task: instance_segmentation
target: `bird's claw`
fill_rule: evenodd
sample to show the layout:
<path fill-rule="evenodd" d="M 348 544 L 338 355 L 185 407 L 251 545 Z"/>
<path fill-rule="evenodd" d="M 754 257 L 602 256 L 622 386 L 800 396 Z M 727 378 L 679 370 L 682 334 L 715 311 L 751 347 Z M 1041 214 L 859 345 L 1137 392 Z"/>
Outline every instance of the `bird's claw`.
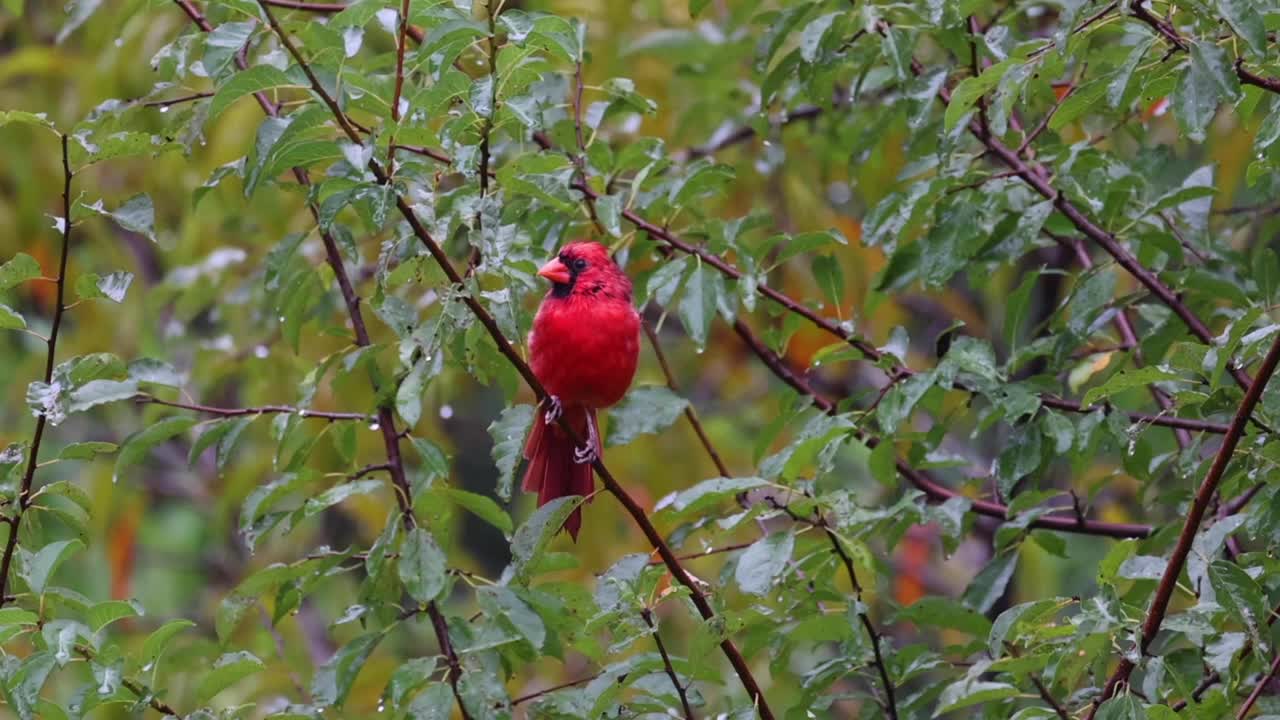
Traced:
<path fill-rule="evenodd" d="M 548 394 L 547 399 L 548 409 L 545 413 L 544 418 L 545 424 L 549 425 L 554 423 L 562 415 L 563 411 L 561 402 L 557 396 Z"/>
<path fill-rule="evenodd" d="M 595 449 L 594 443 L 589 442 L 584 446 L 574 448 L 574 462 L 578 464 L 593 464 L 598 458 L 598 454 Z"/>
<path fill-rule="evenodd" d="M 599 444 L 599 440 L 597 435 L 594 420 L 588 419 L 587 425 L 588 435 L 586 443 L 583 447 L 574 447 L 574 462 L 578 464 L 594 464 L 600 457 L 597 451 Z"/>

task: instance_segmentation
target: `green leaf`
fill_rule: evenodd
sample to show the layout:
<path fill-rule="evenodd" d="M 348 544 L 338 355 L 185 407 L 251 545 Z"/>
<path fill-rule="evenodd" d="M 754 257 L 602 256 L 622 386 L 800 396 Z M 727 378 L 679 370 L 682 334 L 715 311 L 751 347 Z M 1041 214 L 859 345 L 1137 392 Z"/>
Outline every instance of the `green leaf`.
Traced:
<path fill-rule="evenodd" d="M 1156 41 L 1156 36 L 1152 35 L 1135 44 L 1118 71 L 1111 78 L 1107 91 L 1107 97 L 1108 105 L 1113 109 L 1119 108 L 1123 100 L 1131 79 L 1138 66 Z"/>
<path fill-rule="evenodd" d="M 1239 83 L 1227 59 L 1225 50 L 1211 43 L 1191 42 L 1190 61 L 1180 83 L 1175 90 L 1172 101 L 1180 122 L 1192 140 L 1198 142 L 1204 139 L 1206 129 L 1216 113 L 1219 104 L 1224 98 L 1234 102 L 1240 95 Z"/>
<path fill-rule="evenodd" d="M 843 13 L 832 12 L 822 15 L 810 21 L 800 33 L 800 48 L 801 58 L 807 63 L 814 63 L 819 57 L 822 41 L 836 18 L 840 17 Z"/>
<path fill-rule="evenodd" d="M 0 628 L 7 628 L 15 625 L 26 626 L 33 626 L 39 624 L 39 616 L 35 613 L 21 608 L 11 607 L 0 609 Z"/>
<path fill-rule="evenodd" d="M 421 528 L 414 528 L 406 536 L 403 542 L 397 564 L 399 576 L 407 591 L 416 601 L 424 604 L 435 600 L 444 589 L 446 584 L 447 559 L 431 534 Z"/>
<path fill-rule="evenodd" d="M 993 557 L 974 578 L 964 592 L 963 599 L 966 605 L 981 613 L 987 613 L 1003 595 L 1017 565 L 1018 553 L 1012 550 L 1007 550 Z"/>
<path fill-rule="evenodd" d="M 96 604 L 90 608 L 86 615 L 86 621 L 92 631 L 96 633 L 106 626 L 120 619 L 138 617 L 143 614 L 142 608 L 136 601 L 110 600 Z"/>
<path fill-rule="evenodd" d="M 423 468 L 432 478 L 449 476 L 450 471 L 449 460 L 446 454 L 434 443 L 427 439 L 411 435 L 410 439 L 414 447 L 422 458 L 423 462 Z"/>
<path fill-rule="evenodd" d="M 795 539 L 793 533 L 784 530 L 770 534 L 758 540 L 746 549 L 738 559 L 734 575 L 736 583 L 744 592 L 762 596 L 767 594 L 789 563 L 793 552 Z"/>
<path fill-rule="evenodd" d="M 25 320 L 21 314 L 0 302 L 0 329 L 25 329 L 27 325 Z"/>
<path fill-rule="evenodd" d="M 448 720 L 452 718 L 455 701 L 449 685 L 443 682 L 434 682 L 413 698 L 408 707 L 408 716 L 414 720 Z"/>
<path fill-rule="evenodd" d="M 512 561 L 511 567 L 516 577 L 524 579 L 530 568 L 541 556 L 550 540 L 560 531 L 571 512 L 582 503 L 583 498 L 579 496 L 568 496 L 555 499 L 540 507 L 516 530 L 511 542 Z"/>
<path fill-rule="evenodd" d="M 424 360 L 419 360 L 400 384 L 396 394 L 396 410 L 404 420 L 407 426 L 412 427 L 417 424 L 421 416 L 421 403 L 429 369 L 431 364 Z"/>
<path fill-rule="evenodd" d="M 28 280 L 42 276 L 41 269 L 37 261 L 29 255 L 23 253 L 19 253 L 0 266 L 0 290 L 6 290 Z"/>
<path fill-rule="evenodd" d="M 49 676 L 57 664 L 55 655 L 47 651 L 37 651 L 22 660 L 15 670 L 11 665 L 5 666 L 9 671 L 4 687 L 9 703 L 21 720 L 31 720 L 36 717 L 35 709 L 40 702 L 39 696 Z"/>
<path fill-rule="evenodd" d="M 444 493 L 455 502 L 481 519 L 499 529 L 505 534 L 510 534 L 514 529 L 514 525 L 509 515 L 489 497 L 454 488 L 445 488 Z"/>
<path fill-rule="evenodd" d="M 1269 644 L 1266 620 L 1269 612 L 1266 596 L 1259 584 L 1238 565 L 1233 562 L 1220 560 L 1210 563 L 1208 570 L 1208 576 L 1214 588 L 1217 601 L 1229 612 L 1231 617 L 1242 622 L 1249 631 L 1255 643 L 1266 653 Z"/>
<path fill-rule="evenodd" d="M 351 688 L 370 655 L 384 636 L 383 632 L 374 632 L 359 636 L 341 648 L 317 669 L 312 680 L 311 689 L 314 702 L 322 706 L 342 706 L 349 694 Z"/>
<path fill-rule="evenodd" d="M 1108 700 L 1099 707 L 1094 720 L 1146 720 L 1147 715 L 1140 700 L 1126 692 Z"/>
<path fill-rule="evenodd" d="M 913 605 L 899 610 L 894 619 L 908 621 L 921 625 L 954 629 L 978 637 L 986 637 L 991 631 L 992 623 L 984 616 L 950 598 L 939 596 L 927 596 L 919 599 Z"/>
<path fill-rule="evenodd" d="M 764 479 L 757 477 L 731 478 L 720 477 L 706 480 L 661 500 L 655 506 L 655 511 L 661 511 L 670 508 L 677 517 L 687 517 L 701 512 L 711 506 L 742 492 L 767 485 Z"/>
<path fill-rule="evenodd" d="M 1079 87 L 1064 101 L 1049 122 L 1049 129 L 1055 132 L 1059 131 L 1091 110 L 1095 110 L 1098 104 L 1111 87 L 1112 77 L 1104 75 Z"/>
<path fill-rule="evenodd" d="M 45 113 L 34 113 L 16 110 L 8 110 L 4 111 L 0 111 L 0 127 L 13 123 L 27 125 L 51 130 L 57 132 L 55 126 L 47 117 Z M 21 3 L 23 0 L 12 0 Z"/>
<path fill-rule="evenodd" d="M 1041 624 L 1066 605 L 1072 602 L 1070 598 L 1048 598 L 1016 605 L 1002 612 L 992 624 L 988 639 L 988 653 L 995 659 L 1004 654 L 1004 644 L 1007 640 L 1011 641 L 1016 640 L 1020 633 L 1020 627 Z"/>
<path fill-rule="evenodd" d="M 173 366 L 166 362 L 150 358 L 140 358 L 130 362 L 127 371 L 130 378 L 140 383 L 148 383 L 178 388 L 182 387 L 186 381 L 185 375 L 177 371 Z"/>
<path fill-rule="evenodd" d="M 269 65 L 256 65 L 231 77 L 229 81 L 218 87 L 209 105 L 209 122 L 215 120 L 237 99 L 256 92 L 294 84 L 292 79 L 284 72 Z"/>
<path fill-rule="evenodd" d="M 1090 406 L 1102 399 L 1109 398 L 1119 393 L 1136 388 L 1144 387 L 1153 383 L 1180 380 L 1180 375 L 1151 365 L 1140 368 L 1129 370 L 1122 370 L 1109 378 L 1101 386 L 1090 389 L 1085 395 L 1081 403 L 1086 407 Z"/>
<path fill-rule="evenodd" d="M 491 423 L 488 430 L 493 440 L 492 456 L 499 472 L 497 484 L 497 495 L 504 500 L 510 500 L 515 471 L 521 460 L 524 447 L 525 439 L 535 415 L 533 406 L 520 404 L 504 409 L 498 419 Z"/>
<path fill-rule="evenodd" d="M 843 302 L 845 282 L 843 272 L 839 263 L 836 259 L 830 256 L 821 255 L 814 258 L 811 263 L 811 268 L 815 281 L 827 300 L 838 310 Z"/>
<path fill-rule="evenodd" d="M 621 237 L 622 231 L 621 221 L 623 206 L 623 197 L 616 195 L 602 195 L 595 200 L 597 216 L 611 237 Z"/>
<path fill-rule="evenodd" d="M 84 543 L 75 539 L 58 541 L 46 545 L 29 557 L 25 565 L 23 577 L 34 595 L 43 595 L 49 580 L 58 567 L 72 554 L 84 549 Z"/>
<path fill-rule="evenodd" d="M 1267 44 L 1266 31 L 1263 19 L 1254 0 L 1216 0 L 1216 5 L 1221 15 L 1231 27 L 1233 31 L 1243 39 L 1249 49 L 1257 59 L 1262 59 L 1266 52 Z"/>
<path fill-rule="evenodd" d="M 144 641 L 139 659 L 139 663 L 142 667 L 155 666 L 167 646 L 177 634 L 188 628 L 195 627 L 196 623 L 186 619 L 177 619 L 169 622 L 152 632 Z"/>
<path fill-rule="evenodd" d="M 510 588 L 499 586 L 488 586 L 480 589 L 477 593 L 477 598 L 481 607 L 489 616 L 502 618 L 537 650 L 541 650 L 546 640 L 547 634 L 546 626 L 540 616 Z"/>
<path fill-rule="evenodd" d="M 203 704 L 208 702 L 222 691 L 243 679 L 260 671 L 265 666 L 257 657 L 245 650 L 222 655 L 213 665 L 212 669 L 205 674 L 196 691 L 197 702 Z"/>
<path fill-rule="evenodd" d="M 704 348 L 715 314 L 719 297 L 724 293 L 723 279 L 719 272 L 699 263 L 686 278 L 684 292 L 678 307 L 678 313 L 685 330 L 698 348 Z"/>
<path fill-rule="evenodd" d="M 979 75 L 966 78 L 957 85 L 952 93 L 951 100 L 944 113 L 944 124 L 947 131 L 952 131 L 977 103 L 978 99 L 995 88 L 1003 76 L 1013 65 L 1013 60 L 1006 60 L 987 68 Z"/>
<path fill-rule="evenodd" d="M 311 517 L 353 496 L 373 494 L 384 486 L 384 482 L 374 479 L 365 479 L 340 484 L 332 487 L 317 495 L 307 499 L 303 506 L 303 517 Z"/>
<path fill-rule="evenodd" d="M 123 301 L 125 294 L 133 279 L 133 273 L 120 271 L 111 273 L 104 277 L 91 273 L 79 277 L 74 286 L 79 297 L 83 299 L 93 299 L 104 298 L 119 303 Z"/>
<path fill-rule="evenodd" d="M 130 198 L 115 211 L 106 210 L 101 199 L 92 205 L 82 205 L 83 208 L 112 219 L 121 227 L 127 230 L 141 234 L 156 242 L 155 223 L 155 212 L 153 204 L 149 196 L 145 194 L 137 194 Z M 128 276 L 128 280 L 123 283 L 124 288 L 128 288 L 128 282 L 133 278 L 131 273 L 122 273 Z M 123 298 L 123 288 L 118 292 Z"/>
<path fill-rule="evenodd" d="M 1004 683 L 966 678 L 947 686 L 939 696 L 938 707 L 934 714 L 936 716 L 981 703 L 993 703 L 1007 698 L 1019 696 L 1020 692 L 1017 687 Z"/>
<path fill-rule="evenodd" d="M 670 427 L 680 416 L 689 405 L 687 400 L 678 396 L 665 386 L 647 385 L 632 388 L 621 403 L 610 411 L 607 445 L 612 446 L 625 445 L 641 434 L 653 434 Z"/>
<path fill-rule="evenodd" d="M 70 0 L 66 5 L 65 9 L 68 16 L 66 21 L 59 30 L 55 38 L 57 44 L 62 44 L 68 36 L 85 23 L 98 9 L 102 5 L 102 0 Z"/>
<path fill-rule="evenodd" d="M 211 424 L 192 444 L 188 454 L 188 463 L 193 466 L 207 449 L 226 435 L 234 428 L 237 422 L 246 419 L 242 418 L 230 418 L 218 420 Z"/>
<path fill-rule="evenodd" d="M 171 416 L 157 422 L 131 435 L 122 443 L 115 466 L 114 477 L 117 481 L 124 471 L 144 458 L 152 448 L 190 429 L 197 421 L 193 418 L 185 416 Z"/>

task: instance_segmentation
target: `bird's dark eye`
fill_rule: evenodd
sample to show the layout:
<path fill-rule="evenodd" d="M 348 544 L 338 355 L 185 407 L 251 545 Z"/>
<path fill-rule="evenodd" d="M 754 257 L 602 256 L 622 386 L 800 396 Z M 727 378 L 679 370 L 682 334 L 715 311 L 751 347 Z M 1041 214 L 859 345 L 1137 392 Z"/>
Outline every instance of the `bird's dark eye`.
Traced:
<path fill-rule="evenodd" d="M 583 270 L 587 267 L 587 261 L 582 258 L 575 258 L 572 262 L 571 266 L 573 270 L 579 272 Z"/>

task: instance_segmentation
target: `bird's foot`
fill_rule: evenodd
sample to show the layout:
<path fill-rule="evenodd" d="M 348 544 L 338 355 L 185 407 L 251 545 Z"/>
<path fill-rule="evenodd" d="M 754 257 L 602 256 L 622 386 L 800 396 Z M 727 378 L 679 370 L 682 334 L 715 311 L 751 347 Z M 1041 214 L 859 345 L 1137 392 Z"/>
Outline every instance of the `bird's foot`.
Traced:
<path fill-rule="evenodd" d="M 584 447 L 574 447 L 574 462 L 578 464 L 592 464 L 600 458 L 597 449 L 599 442 L 595 427 L 595 422 L 589 419 L 587 423 L 588 437 Z"/>
<path fill-rule="evenodd" d="M 578 464 L 593 464 L 599 457 L 594 445 L 594 443 L 589 442 L 584 446 L 574 448 L 574 462 Z"/>
<path fill-rule="evenodd" d="M 545 413 L 544 418 L 545 424 L 551 425 L 558 420 L 563 413 L 562 403 L 556 395 L 547 395 L 547 401 L 548 409 Z"/>

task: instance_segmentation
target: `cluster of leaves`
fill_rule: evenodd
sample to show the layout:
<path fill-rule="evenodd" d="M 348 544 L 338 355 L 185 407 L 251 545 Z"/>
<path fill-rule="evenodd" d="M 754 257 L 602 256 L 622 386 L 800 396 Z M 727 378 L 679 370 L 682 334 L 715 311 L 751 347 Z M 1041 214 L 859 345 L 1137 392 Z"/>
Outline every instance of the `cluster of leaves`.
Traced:
<path fill-rule="evenodd" d="M 0 462 L 0 521 L 8 528 L 0 568 L 0 691 L 17 717 L 80 718 L 107 709 L 198 718 L 406 717 L 734 717 L 1213 718 L 1280 713 L 1268 692 L 1274 663 L 1280 392 L 1267 389 L 1280 345 L 1272 310 L 1280 284 L 1273 206 L 1280 153 L 1280 6 L 1236 0 L 980 2 L 690 2 L 673 27 L 625 26 L 606 44 L 579 18 L 514 2 L 182 0 L 127 4 L 128 19 L 180 22 L 149 59 L 157 80 L 140 98 L 102 101 L 81 119 L 51 121 L 39 108 L 0 112 L 0 127 L 61 155 L 60 206 L 42 258 L 14 250 L 0 259 L 0 330 L 33 372 Z M 634 281 L 657 361 L 611 417 L 602 492 L 583 537 L 619 539 L 597 567 L 557 532 L 580 497 L 531 508 L 512 492 L 538 393 L 521 348 L 540 292 L 537 264 L 569 238 L 605 241 Z M 69 568 L 92 566 L 104 522 L 83 471 L 109 461 L 112 483 L 149 487 L 161 475 L 218 479 L 235 562 L 212 598 L 156 613 L 158 599 L 106 593 Z M 222 163 L 167 208 L 147 193 L 97 199 L 114 178 L 102 168 L 196 163 L 217 148 Z M 129 306 L 157 326 L 144 348 L 68 346 L 92 311 L 125 325 Z M 456 407 L 488 426 L 494 483 L 464 483 L 481 443 L 441 432 Z M 612 464 L 631 447 L 679 432 L 686 421 L 700 443 L 646 465 Z M 658 343 L 675 347 L 687 366 L 745 365 L 756 398 L 704 370 L 695 386 L 668 362 Z M 92 244 L 116 235 L 134 241 L 140 268 L 95 266 Z M 475 571 L 462 530 L 478 523 L 502 540 Z M 102 2 L 76 0 L 60 39 L 91 28 Z M 1043 564 L 1065 569 L 1057 587 L 1017 582 Z M 665 69 L 658 84 L 611 73 L 652 62 Z M 188 236 L 220 224 L 232 240 L 211 250 Z M 661 477 L 671 493 L 649 502 L 638 467 Z M 178 449 L 188 468 L 155 470 L 156 458 Z"/>

